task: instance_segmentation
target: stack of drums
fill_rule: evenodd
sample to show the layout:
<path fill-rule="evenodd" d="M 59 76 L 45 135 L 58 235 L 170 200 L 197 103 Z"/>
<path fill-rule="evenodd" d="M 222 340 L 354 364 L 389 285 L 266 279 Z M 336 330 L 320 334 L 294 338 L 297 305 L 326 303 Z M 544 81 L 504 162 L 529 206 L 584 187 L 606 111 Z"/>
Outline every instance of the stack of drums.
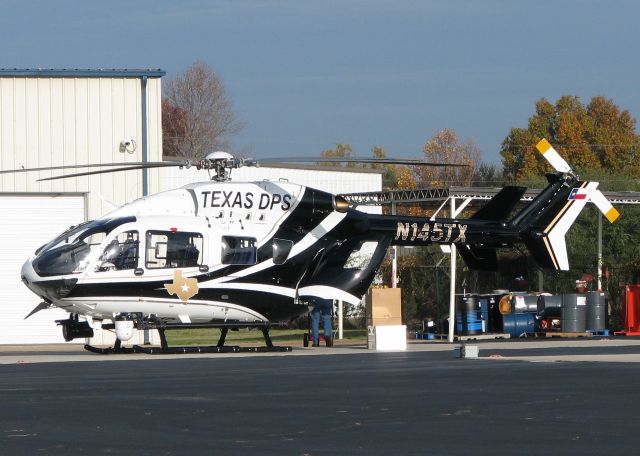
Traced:
<path fill-rule="evenodd" d="M 573 293 L 562 294 L 562 332 L 586 332 L 586 295 Z"/>
<path fill-rule="evenodd" d="M 514 293 L 502 297 L 499 304 L 503 322 L 503 331 L 513 337 L 521 337 L 527 334 L 536 332 L 536 320 L 535 315 L 538 305 L 538 295 L 523 293 Z"/>

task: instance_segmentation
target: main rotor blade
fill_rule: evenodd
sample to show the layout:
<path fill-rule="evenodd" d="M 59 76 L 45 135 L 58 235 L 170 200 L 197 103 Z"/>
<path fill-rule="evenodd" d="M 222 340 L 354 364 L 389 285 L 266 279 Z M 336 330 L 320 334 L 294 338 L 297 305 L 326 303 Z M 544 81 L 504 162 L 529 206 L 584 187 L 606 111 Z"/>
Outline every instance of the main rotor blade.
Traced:
<path fill-rule="evenodd" d="M 54 170 L 88 168 L 105 167 L 137 166 L 144 163 L 139 162 L 116 162 L 112 163 L 73 165 L 66 165 L 32 168 L 24 168 L 9 170 L 4 170 L 0 171 L 1 174 L 33 172 Z M 147 162 L 143 164 L 170 163 L 168 162 Z M 187 166 L 186 160 L 183 165 Z M 172 163 L 181 163 L 179 162 L 169 162 Z"/>
<path fill-rule="evenodd" d="M 101 174 L 124 171 L 154 168 L 166 167 L 187 166 L 183 163 L 177 162 L 150 162 L 152 163 L 141 164 L 134 166 L 116 168 L 112 168 L 104 170 L 92 171 L 77 173 L 68 174 L 38 179 L 37 181 L 47 181 L 75 177 L 87 176 L 97 174 Z"/>
<path fill-rule="evenodd" d="M 426 162 L 420 159 L 414 158 L 371 158 L 351 157 L 347 158 L 339 157 L 332 158 L 326 157 L 315 158 L 311 157 L 282 157 L 278 158 L 255 159 L 257 163 L 281 163 L 294 162 L 329 163 L 354 163 L 377 164 L 385 164 L 389 165 L 393 164 L 402 165 L 423 166 L 442 167 L 466 167 L 471 166 L 466 164 L 456 164 L 442 163 Z"/>

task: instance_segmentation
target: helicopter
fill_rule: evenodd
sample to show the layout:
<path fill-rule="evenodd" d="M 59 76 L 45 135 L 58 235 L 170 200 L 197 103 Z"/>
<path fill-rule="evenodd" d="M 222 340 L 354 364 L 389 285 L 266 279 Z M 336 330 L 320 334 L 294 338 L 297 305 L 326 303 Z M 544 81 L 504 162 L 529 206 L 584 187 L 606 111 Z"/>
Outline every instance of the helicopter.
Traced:
<path fill-rule="evenodd" d="M 514 215 L 510 216 L 527 188 L 514 186 L 505 187 L 467 219 L 369 214 L 357 210 L 344 197 L 297 184 L 282 181 L 236 182 L 229 180 L 233 168 L 258 165 L 254 159 L 238 159 L 225 152 L 214 152 L 196 164 L 189 161 L 138 164 L 50 177 L 46 180 L 149 167 L 178 166 L 210 170 L 212 179 L 144 197 L 120 207 L 102 217 L 72 227 L 38 249 L 21 267 L 22 282 L 43 300 L 30 314 L 54 306 L 69 312 L 69 319 L 59 321 L 65 340 L 92 337 L 96 330 L 115 330 L 116 340 L 113 348 L 105 349 L 84 345 L 89 350 L 101 353 L 124 352 L 122 342 L 130 340 L 136 330 L 158 329 L 163 354 L 170 351 L 164 330 L 215 326 L 223 330 L 216 346 L 194 348 L 198 351 L 224 351 L 227 331 L 241 327 L 261 328 L 265 339 L 265 350 L 288 349 L 272 345 L 268 328 L 306 313 L 309 303 L 316 299 L 335 299 L 358 305 L 368 289 L 390 246 L 417 246 L 431 244 L 455 244 L 464 261 L 472 269 L 497 270 L 497 250 L 523 243 L 541 268 L 566 271 L 569 267 L 564 236 L 588 201 L 593 202 L 612 223 L 620 215 L 597 188 L 598 182 L 582 181 L 548 141 L 542 139 L 536 147 L 556 170 L 547 174 L 548 186 Z M 377 159 L 376 163 L 419 164 L 419 160 Z M 133 350 L 154 353 L 153 349 L 134 346 Z"/>

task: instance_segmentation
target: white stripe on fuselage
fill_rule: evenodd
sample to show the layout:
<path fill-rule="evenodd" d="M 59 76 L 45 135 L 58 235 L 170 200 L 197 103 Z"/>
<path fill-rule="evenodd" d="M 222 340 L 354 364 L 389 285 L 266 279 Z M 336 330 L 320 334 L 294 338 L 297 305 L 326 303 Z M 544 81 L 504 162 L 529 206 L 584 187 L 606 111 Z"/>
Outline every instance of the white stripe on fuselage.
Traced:
<path fill-rule="evenodd" d="M 361 299 L 338 288 L 322 285 L 310 285 L 299 289 L 298 293 L 300 297 L 310 296 L 313 297 L 317 297 L 323 299 L 341 300 L 357 306 L 361 301 Z"/>
<path fill-rule="evenodd" d="M 332 212 L 319 224 L 297 243 L 293 247 L 289 255 L 289 259 L 294 257 L 305 251 L 333 229 L 346 217 L 347 213 Z M 256 265 L 248 267 L 229 276 L 221 277 L 207 281 L 201 282 L 200 285 L 210 285 L 225 282 L 250 275 L 267 269 L 275 265 L 272 258 Z"/>

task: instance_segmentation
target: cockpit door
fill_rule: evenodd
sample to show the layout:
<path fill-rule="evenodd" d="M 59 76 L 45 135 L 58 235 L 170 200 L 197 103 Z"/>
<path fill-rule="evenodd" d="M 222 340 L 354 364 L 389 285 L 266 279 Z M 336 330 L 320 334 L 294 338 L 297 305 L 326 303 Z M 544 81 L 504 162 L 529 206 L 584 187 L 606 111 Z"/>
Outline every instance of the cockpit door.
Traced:
<path fill-rule="evenodd" d="M 102 251 L 94 263 L 90 265 L 85 277 L 93 279 L 103 279 L 128 278 L 133 277 L 140 263 L 141 244 L 138 230 L 133 229 L 129 229 L 115 233 L 111 233 L 103 244 Z"/>

